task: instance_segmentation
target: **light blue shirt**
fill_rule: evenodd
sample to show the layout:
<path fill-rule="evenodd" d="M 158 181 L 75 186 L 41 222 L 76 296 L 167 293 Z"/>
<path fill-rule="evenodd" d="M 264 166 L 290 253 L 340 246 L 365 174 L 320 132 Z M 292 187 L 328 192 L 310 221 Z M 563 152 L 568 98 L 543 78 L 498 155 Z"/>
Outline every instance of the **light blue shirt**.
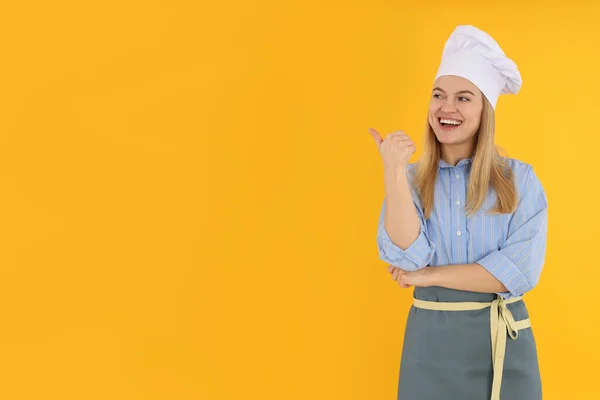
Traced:
<path fill-rule="evenodd" d="M 460 160 L 455 167 L 440 159 L 436 181 L 434 206 L 429 219 L 425 220 L 420 200 L 415 190 L 411 187 L 414 204 L 421 223 L 419 237 L 404 251 L 392 242 L 384 226 L 386 199 L 384 198 L 378 225 L 377 241 L 380 259 L 405 271 L 413 271 L 429 266 L 478 263 L 504 284 L 508 291 L 498 293 L 505 298 L 519 296 L 530 290 L 538 283 L 544 262 L 546 250 L 548 205 L 545 192 L 531 165 L 512 158 L 503 158 L 513 170 L 519 199 L 515 213 L 484 215 L 485 211 L 493 208 L 496 198 L 494 190 L 490 188 L 487 197 L 480 210 L 474 216 L 467 218 L 464 209 L 472 158 Z M 415 162 L 407 165 L 407 176 L 414 170 Z"/>

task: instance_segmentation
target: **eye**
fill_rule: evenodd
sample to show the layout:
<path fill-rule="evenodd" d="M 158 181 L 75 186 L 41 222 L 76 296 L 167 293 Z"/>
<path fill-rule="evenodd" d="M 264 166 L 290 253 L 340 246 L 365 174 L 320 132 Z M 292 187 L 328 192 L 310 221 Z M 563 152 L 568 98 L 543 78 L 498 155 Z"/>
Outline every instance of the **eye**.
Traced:
<path fill-rule="evenodd" d="M 465 99 L 466 101 L 470 101 L 470 99 L 466 97 L 462 96 L 464 97 L 459 97 L 459 99 Z"/>
<path fill-rule="evenodd" d="M 436 94 L 433 95 L 434 98 L 439 98 L 435 96 L 440 96 L 441 98 L 441 95 L 436 93 Z"/>

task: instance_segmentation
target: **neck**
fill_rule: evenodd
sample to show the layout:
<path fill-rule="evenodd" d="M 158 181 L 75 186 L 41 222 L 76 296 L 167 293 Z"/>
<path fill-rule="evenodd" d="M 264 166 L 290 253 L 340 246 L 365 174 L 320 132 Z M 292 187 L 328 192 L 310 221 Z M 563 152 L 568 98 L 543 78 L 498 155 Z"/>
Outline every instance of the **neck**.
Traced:
<path fill-rule="evenodd" d="M 460 160 L 472 157 L 474 149 L 474 146 L 470 145 L 448 145 L 442 144 L 441 155 L 441 159 L 447 163 L 451 165 L 455 166 Z"/>

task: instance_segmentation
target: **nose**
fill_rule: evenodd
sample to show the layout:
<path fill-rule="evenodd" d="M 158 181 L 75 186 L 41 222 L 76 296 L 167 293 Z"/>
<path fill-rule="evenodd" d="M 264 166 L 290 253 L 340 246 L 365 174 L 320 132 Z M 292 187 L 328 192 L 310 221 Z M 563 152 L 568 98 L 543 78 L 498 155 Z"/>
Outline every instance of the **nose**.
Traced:
<path fill-rule="evenodd" d="M 443 102 L 441 109 L 442 112 L 447 113 L 451 113 L 457 110 L 456 109 L 456 108 L 453 100 L 448 98 L 447 100 Z"/>

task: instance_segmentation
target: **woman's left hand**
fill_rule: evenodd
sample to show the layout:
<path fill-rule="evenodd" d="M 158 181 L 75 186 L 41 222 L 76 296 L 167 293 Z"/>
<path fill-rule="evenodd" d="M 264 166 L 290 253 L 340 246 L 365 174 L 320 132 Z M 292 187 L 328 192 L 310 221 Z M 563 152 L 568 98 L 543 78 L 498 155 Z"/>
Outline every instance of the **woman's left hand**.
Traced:
<path fill-rule="evenodd" d="M 388 271 L 392 276 L 394 280 L 398 283 L 400 287 L 404 288 L 408 288 L 412 286 L 416 286 L 423 287 L 432 286 L 431 279 L 431 272 L 433 271 L 431 267 L 427 267 L 414 271 L 405 271 L 392 265 L 388 265 Z"/>

